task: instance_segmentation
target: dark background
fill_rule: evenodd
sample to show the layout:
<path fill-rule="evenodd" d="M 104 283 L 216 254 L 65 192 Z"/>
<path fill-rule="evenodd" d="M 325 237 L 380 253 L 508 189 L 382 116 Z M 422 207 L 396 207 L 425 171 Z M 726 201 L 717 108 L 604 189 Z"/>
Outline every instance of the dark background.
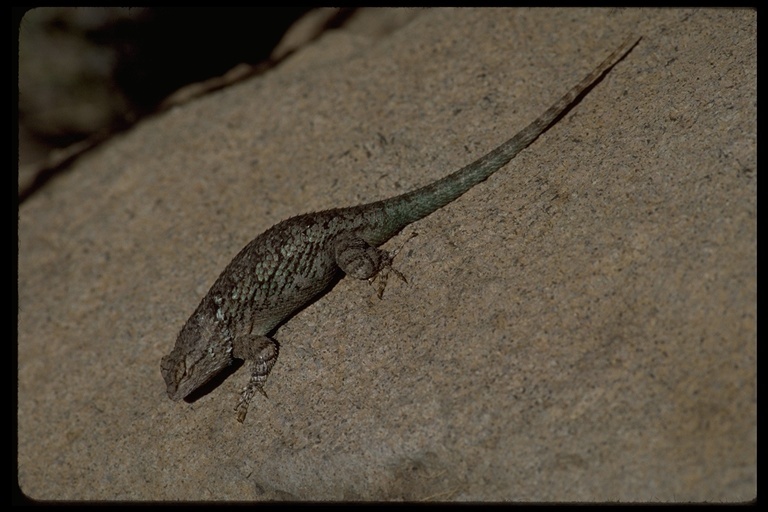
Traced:
<path fill-rule="evenodd" d="M 71 163 L 79 154 L 157 110 L 169 96 L 187 84 L 204 82 L 213 77 L 220 77 L 236 66 L 251 66 L 255 73 L 276 64 L 271 58 L 272 51 L 292 24 L 310 10 L 303 7 L 274 8 L 180 8 L 56 7 L 14 10 L 15 41 L 18 58 L 17 119 L 14 129 L 18 130 L 19 200 L 23 201 L 43 185 L 48 179 Z M 328 23 L 331 27 L 353 11 L 341 9 Z"/>

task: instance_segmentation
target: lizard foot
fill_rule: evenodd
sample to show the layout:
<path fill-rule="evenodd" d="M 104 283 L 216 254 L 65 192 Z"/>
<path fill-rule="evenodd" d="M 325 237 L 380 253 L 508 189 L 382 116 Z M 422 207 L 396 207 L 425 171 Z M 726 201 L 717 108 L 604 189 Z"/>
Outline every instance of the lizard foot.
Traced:
<path fill-rule="evenodd" d="M 392 266 L 392 263 L 397 254 L 402 250 L 406 243 L 419 234 L 414 231 L 399 247 L 388 253 L 386 257 L 382 263 L 380 271 L 375 275 L 368 279 L 370 284 L 373 285 L 374 281 L 378 278 L 377 289 L 377 296 L 381 300 L 391 271 L 404 282 L 407 283 L 406 277 L 399 271 Z"/>

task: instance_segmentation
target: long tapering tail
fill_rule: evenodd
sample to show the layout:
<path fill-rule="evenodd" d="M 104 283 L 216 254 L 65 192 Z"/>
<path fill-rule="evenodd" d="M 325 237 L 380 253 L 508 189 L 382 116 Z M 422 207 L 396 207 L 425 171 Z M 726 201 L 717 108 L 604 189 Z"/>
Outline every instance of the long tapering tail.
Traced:
<path fill-rule="evenodd" d="M 602 77 L 608 72 L 640 41 L 640 37 L 630 37 L 591 72 L 557 101 L 545 112 L 513 137 L 477 160 L 437 181 L 415 190 L 389 199 L 370 204 L 370 211 L 382 210 L 385 218 L 382 229 L 369 242 L 375 245 L 380 245 L 409 224 L 423 218 L 456 199 L 477 184 L 485 180 L 503 166 L 534 141 L 573 107 L 584 94 Z"/>

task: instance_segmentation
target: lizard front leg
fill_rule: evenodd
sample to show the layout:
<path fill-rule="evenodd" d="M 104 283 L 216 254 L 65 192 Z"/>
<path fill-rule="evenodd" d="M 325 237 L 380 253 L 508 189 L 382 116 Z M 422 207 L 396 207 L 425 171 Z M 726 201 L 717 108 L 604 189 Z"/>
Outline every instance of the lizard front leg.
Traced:
<path fill-rule="evenodd" d="M 240 399 L 236 407 L 238 422 L 242 423 L 247 413 L 250 402 L 257 390 L 266 397 L 263 386 L 277 359 L 279 352 L 279 346 L 277 342 L 265 336 L 259 335 L 247 335 L 236 338 L 233 342 L 233 356 L 239 359 L 243 359 L 248 367 L 250 378 L 248 383 L 242 391 Z"/>

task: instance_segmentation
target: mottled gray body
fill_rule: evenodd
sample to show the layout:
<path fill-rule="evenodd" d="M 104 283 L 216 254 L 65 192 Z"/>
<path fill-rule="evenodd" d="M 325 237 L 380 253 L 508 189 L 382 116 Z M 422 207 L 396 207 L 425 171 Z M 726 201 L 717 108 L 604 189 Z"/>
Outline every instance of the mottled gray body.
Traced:
<path fill-rule="evenodd" d="M 278 356 L 278 345 L 266 335 L 328 287 L 341 271 L 352 277 L 367 279 L 386 274 L 391 267 L 392 255 L 377 248 L 405 227 L 451 202 L 501 168 L 549 127 L 594 83 L 624 56 L 640 39 L 634 38 L 626 41 L 602 63 L 538 118 L 508 141 L 469 165 L 433 183 L 403 195 L 364 205 L 301 215 L 277 224 L 250 242 L 224 270 L 180 332 L 173 350 L 161 360 L 161 369 L 170 399 L 180 400 L 205 383 L 236 359 L 244 359 L 249 367 L 250 378 L 237 407 L 239 422 L 244 420 L 250 400 L 256 391 L 263 393 L 263 385 Z"/>

